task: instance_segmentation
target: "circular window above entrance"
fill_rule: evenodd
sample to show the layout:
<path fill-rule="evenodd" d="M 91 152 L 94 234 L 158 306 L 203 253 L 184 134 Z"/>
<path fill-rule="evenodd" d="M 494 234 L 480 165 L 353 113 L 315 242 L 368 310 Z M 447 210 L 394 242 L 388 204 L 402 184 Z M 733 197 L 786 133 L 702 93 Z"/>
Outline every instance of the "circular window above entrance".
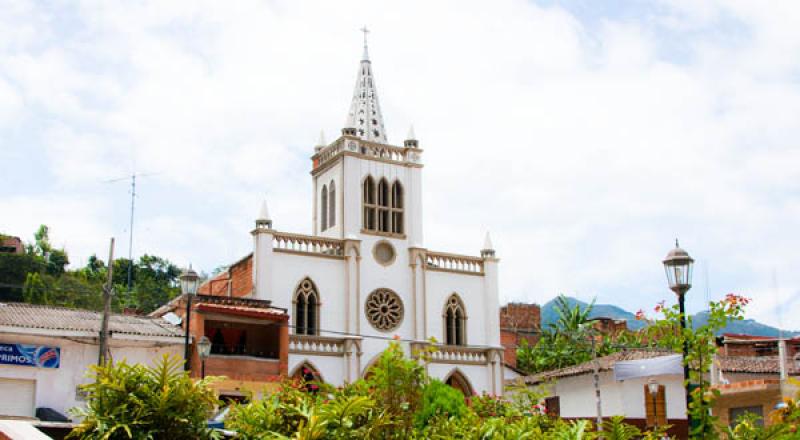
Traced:
<path fill-rule="evenodd" d="M 404 309 L 402 301 L 396 293 L 388 289 L 377 289 L 367 297 L 365 307 L 365 313 L 367 318 L 372 326 L 381 331 L 390 331 L 395 329 L 399 326 L 403 319 L 404 313 Z"/>
<path fill-rule="evenodd" d="M 373 255 L 375 259 L 378 263 L 382 265 L 387 266 L 391 265 L 394 261 L 396 257 L 396 253 L 394 247 L 387 241 L 384 240 L 377 242 L 373 248 Z"/>

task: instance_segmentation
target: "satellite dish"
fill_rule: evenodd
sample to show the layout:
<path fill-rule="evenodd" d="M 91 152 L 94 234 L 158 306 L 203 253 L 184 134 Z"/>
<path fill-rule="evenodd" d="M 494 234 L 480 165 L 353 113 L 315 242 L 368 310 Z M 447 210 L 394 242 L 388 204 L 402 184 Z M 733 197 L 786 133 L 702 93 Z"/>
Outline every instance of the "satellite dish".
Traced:
<path fill-rule="evenodd" d="M 182 322 L 182 318 L 172 312 L 169 312 L 162 316 L 162 318 L 171 324 L 176 326 L 181 324 Z"/>

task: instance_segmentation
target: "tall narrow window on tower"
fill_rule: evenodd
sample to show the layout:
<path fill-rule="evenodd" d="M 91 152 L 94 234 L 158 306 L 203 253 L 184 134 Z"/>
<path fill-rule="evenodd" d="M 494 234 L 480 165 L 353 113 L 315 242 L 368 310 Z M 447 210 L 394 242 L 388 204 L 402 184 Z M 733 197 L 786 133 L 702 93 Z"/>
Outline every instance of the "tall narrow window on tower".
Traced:
<path fill-rule="evenodd" d="M 321 205 L 320 209 L 321 215 L 321 230 L 323 231 L 328 228 L 328 190 L 326 185 L 323 185 L 321 193 Z"/>
<path fill-rule="evenodd" d="M 384 177 L 379 181 L 378 188 L 378 230 L 381 232 L 390 232 L 391 228 L 390 223 L 391 219 L 389 206 L 390 192 L 389 182 Z"/>
<path fill-rule="evenodd" d="M 335 184 L 332 179 L 329 186 L 329 205 L 328 226 L 332 227 L 336 225 L 336 193 Z"/>
<path fill-rule="evenodd" d="M 369 231 L 376 231 L 376 222 L 377 210 L 374 178 L 369 176 L 364 180 L 363 187 L 363 229 Z"/>
<path fill-rule="evenodd" d="M 391 221 L 392 223 L 391 232 L 397 234 L 402 234 L 404 230 L 403 213 L 403 189 L 402 185 L 399 181 L 395 181 L 392 186 L 391 205 Z"/>

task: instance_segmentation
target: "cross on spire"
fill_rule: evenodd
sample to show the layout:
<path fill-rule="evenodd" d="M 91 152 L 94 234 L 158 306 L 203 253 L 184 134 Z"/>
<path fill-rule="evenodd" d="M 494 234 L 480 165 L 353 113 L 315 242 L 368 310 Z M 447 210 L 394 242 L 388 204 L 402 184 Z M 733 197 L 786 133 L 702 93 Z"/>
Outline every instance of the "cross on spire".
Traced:
<path fill-rule="evenodd" d="M 364 33 L 364 50 L 362 58 L 362 61 L 367 60 L 369 60 L 368 52 L 368 48 L 367 35 L 370 32 L 366 25 L 359 30 Z"/>

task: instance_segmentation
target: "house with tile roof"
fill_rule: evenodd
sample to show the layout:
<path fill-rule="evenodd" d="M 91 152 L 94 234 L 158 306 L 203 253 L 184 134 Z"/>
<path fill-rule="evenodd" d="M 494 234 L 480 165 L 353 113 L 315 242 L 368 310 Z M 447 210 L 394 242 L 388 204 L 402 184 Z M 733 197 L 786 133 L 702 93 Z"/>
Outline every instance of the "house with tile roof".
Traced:
<path fill-rule="evenodd" d="M 287 324 L 289 317 L 287 310 L 273 306 L 270 301 L 232 296 L 197 294 L 190 298 L 185 294 L 177 297 L 151 314 L 155 318 L 172 312 L 180 318 L 182 329 L 188 321 L 191 336 L 188 354 L 189 371 L 193 377 L 200 378 L 203 374 L 224 377 L 212 385 L 223 400 L 243 400 L 251 396 L 260 396 L 265 391 L 276 389 L 278 384 L 288 373 L 289 330 Z M 205 337 L 211 342 L 210 354 L 204 359 L 200 358 L 197 342 Z M 188 305 L 190 318 L 185 320 Z"/>
<path fill-rule="evenodd" d="M 99 336 L 103 314 L 98 312 L 20 303 L 0 303 L 0 397 L 0 417 L 33 418 L 39 408 L 50 408 L 68 417 L 70 408 L 85 404 L 79 386 L 91 381 L 86 375 L 92 365 L 97 364 L 99 355 Z M 112 314 L 109 323 L 109 350 L 111 359 L 148 364 L 165 354 L 179 356 L 183 354 L 184 340 L 182 328 L 159 318 Z"/>
<path fill-rule="evenodd" d="M 545 401 L 548 412 L 569 419 L 597 419 L 594 375 L 597 370 L 602 416 L 606 418 L 616 415 L 625 415 L 626 422 L 642 427 L 671 424 L 670 434 L 686 439 L 687 426 L 682 369 L 652 369 L 647 363 L 664 362 L 671 357 L 680 361 L 680 356 L 668 351 L 644 349 L 627 349 L 581 364 L 531 375 L 505 382 L 508 387 L 523 384 L 532 388 L 542 388 L 548 396 Z M 722 393 L 713 410 L 722 423 L 729 423 L 745 411 L 765 417 L 784 396 L 794 396 L 798 389 L 785 380 L 780 380 L 783 367 L 788 377 L 800 377 L 800 366 L 788 362 L 782 366 L 778 356 L 733 356 L 717 355 L 708 381 Z M 627 378 L 621 378 L 619 371 L 621 365 L 641 368 L 642 372 Z M 652 381 L 658 386 L 657 393 L 651 394 L 648 384 Z"/>

